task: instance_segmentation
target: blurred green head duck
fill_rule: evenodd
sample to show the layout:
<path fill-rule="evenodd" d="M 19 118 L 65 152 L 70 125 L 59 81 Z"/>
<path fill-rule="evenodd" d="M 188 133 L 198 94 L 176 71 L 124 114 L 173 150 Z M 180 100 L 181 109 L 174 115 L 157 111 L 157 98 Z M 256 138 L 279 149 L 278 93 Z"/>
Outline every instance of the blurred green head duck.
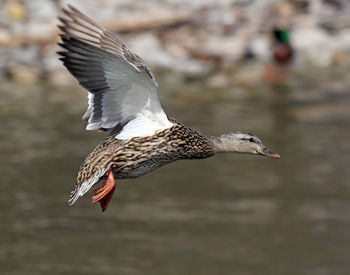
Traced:
<path fill-rule="evenodd" d="M 273 50 L 273 59 L 279 64 L 287 64 L 291 62 L 293 58 L 294 53 L 293 49 L 290 44 L 290 31 L 285 29 L 284 30 L 278 29 L 274 29 L 276 30 L 273 30 L 274 43 Z"/>

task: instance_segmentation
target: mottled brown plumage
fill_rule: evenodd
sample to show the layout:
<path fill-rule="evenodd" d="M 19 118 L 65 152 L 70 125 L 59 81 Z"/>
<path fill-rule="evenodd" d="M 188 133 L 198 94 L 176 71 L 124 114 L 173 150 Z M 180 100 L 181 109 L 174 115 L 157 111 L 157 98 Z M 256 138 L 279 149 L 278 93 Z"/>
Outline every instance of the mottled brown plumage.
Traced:
<path fill-rule="evenodd" d="M 212 141 L 207 137 L 177 122 L 173 127 L 158 132 L 154 135 L 145 137 L 136 137 L 129 140 L 117 140 L 114 135 L 107 138 L 100 144 L 95 149 L 86 159 L 79 170 L 77 180 L 78 187 L 101 170 L 107 170 L 112 169 L 116 178 L 122 179 L 139 177 L 171 162 L 182 159 L 199 159 L 209 157 L 215 154 Z"/>

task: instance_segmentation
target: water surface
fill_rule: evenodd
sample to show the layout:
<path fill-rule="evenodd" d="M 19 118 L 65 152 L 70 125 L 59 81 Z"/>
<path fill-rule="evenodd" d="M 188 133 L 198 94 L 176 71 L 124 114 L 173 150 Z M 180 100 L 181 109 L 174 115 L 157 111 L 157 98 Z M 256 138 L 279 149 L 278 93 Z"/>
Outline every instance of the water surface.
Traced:
<path fill-rule="evenodd" d="M 289 87 L 271 87 L 264 85 L 220 89 L 208 88 L 200 80 L 186 84 L 160 79 L 162 103 L 168 114 L 195 129 L 212 135 L 239 129 L 255 133 L 270 147 L 282 155 L 281 161 L 250 155 L 226 154 L 199 161 L 179 161 L 138 179 L 120 181 L 113 199 L 105 213 L 101 213 L 99 206 L 91 204 L 91 193 L 78 200 L 74 207 L 68 207 L 66 203 L 69 193 L 73 188 L 77 169 L 86 156 L 104 137 L 103 133 L 86 132 L 80 117 L 86 106 L 85 93 L 75 88 L 24 87 L 8 84 L 0 88 L 0 115 L 1 119 L 0 168 L 1 181 L 0 212 L 1 217 L 0 254 L 0 269 L 3 274 L 106 274 L 350 274 L 350 142 L 349 111 L 350 97 L 348 92 L 339 92 L 320 86 L 321 79 L 301 79 Z"/>

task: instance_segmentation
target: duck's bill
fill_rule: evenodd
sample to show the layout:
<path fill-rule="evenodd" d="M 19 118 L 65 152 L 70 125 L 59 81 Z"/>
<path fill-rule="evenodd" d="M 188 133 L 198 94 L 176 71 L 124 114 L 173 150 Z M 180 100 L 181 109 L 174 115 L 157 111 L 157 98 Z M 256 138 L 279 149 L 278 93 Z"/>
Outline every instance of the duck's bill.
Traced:
<path fill-rule="evenodd" d="M 277 159 L 280 159 L 281 157 L 278 153 L 274 152 L 267 148 L 268 147 L 263 146 L 262 149 L 257 152 L 260 156 L 261 155 Z"/>

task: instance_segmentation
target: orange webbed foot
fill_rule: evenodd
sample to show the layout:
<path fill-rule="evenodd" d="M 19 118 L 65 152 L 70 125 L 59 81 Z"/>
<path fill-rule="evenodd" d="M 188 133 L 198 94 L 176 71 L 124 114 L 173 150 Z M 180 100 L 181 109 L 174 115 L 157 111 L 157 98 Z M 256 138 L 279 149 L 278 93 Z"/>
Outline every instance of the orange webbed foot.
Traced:
<path fill-rule="evenodd" d="M 94 190 L 93 192 L 94 194 L 92 198 L 92 202 L 94 203 L 99 202 L 101 206 L 103 212 L 105 211 L 112 197 L 115 190 L 115 181 L 112 170 L 109 170 L 107 180 L 104 182 L 102 187 Z"/>

